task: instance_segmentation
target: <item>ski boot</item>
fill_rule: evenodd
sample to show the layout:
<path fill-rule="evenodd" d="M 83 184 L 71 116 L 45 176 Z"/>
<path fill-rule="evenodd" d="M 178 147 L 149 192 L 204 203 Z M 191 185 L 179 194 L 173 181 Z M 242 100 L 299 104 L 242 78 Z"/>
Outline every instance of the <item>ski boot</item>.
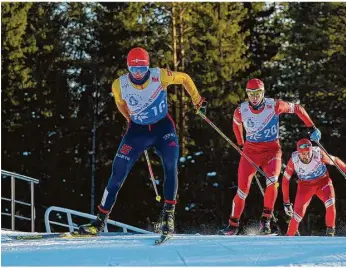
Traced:
<path fill-rule="evenodd" d="M 326 230 L 326 236 L 334 236 L 335 234 L 335 228 L 329 227 L 327 227 Z"/>
<path fill-rule="evenodd" d="M 281 235 L 281 231 L 279 226 L 278 223 L 273 220 L 272 219 L 270 226 L 271 230 L 271 234 L 276 235 Z"/>
<path fill-rule="evenodd" d="M 165 203 L 164 206 L 162 214 L 162 223 L 161 227 L 162 235 L 167 236 L 169 236 L 173 234 L 174 232 L 174 223 L 175 215 L 174 217 L 175 210 L 175 206 L 176 205 L 172 204 Z"/>
<path fill-rule="evenodd" d="M 155 245 L 159 245 L 165 242 L 171 238 L 173 233 L 174 233 L 174 220 L 175 204 L 171 204 L 165 203 L 164 206 L 162 213 L 161 229 L 162 233 L 159 239 L 155 240 Z"/>
<path fill-rule="evenodd" d="M 109 216 L 109 214 L 105 214 L 105 213 L 100 212 L 97 214 L 97 218 L 90 223 L 89 224 L 81 225 L 79 228 L 78 233 L 81 235 L 97 235 L 104 230 L 106 222 Z"/>
<path fill-rule="evenodd" d="M 233 218 L 231 217 L 229 220 L 229 225 L 225 228 L 217 232 L 219 233 L 216 234 L 221 235 L 228 235 L 232 236 L 233 235 L 237 235 L 239 232 L 239 219 Z"/>
<path fill-rule="evenodd" d="M 260 222 L 260 234 L 263 235 L 267 235 L 271 234 L 271 229 L 270 225 L 271 219 L 268 217 L 262 216 Z"/>

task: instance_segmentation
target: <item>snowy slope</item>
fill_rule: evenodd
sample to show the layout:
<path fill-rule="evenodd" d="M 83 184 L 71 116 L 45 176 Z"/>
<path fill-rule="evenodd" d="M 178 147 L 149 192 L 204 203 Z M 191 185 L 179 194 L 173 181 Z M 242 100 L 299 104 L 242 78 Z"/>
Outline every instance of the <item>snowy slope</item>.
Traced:
<path fill-rule="evenodd" d="M 6 236 L 6 232 L 2 231 L 1 260 L 1 266 L 226 266 L 299 266 L 303 265 L 346 266 L 346 237 L 317 237 L 241 236 L 228 237 L 220 236 L 178 235 L 163 245 L 155 246 L 154 241 L 159 235 L 104 236 L 92 238 L 76 239 L 63 239 L 59 238 L 42 240 L 20 241 L 9 240 Z"/>

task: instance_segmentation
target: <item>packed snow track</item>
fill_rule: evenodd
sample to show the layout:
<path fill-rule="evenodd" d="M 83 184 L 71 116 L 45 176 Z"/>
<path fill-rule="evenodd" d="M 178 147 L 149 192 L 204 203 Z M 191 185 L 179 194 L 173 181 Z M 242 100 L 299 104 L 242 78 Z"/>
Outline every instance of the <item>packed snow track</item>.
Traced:
<path fill-rule="evenodd" d="M 298 266 L 307 265 L 312 266 L 316 265 L 323 266 L 346 266 L 346 237 L 296 237 L 274 236 L 240 236 L 228 237 L 224 236 L 186 235 L 178 235 L 158 247 L 154 242 L 159 236 L 155 234 L 127 235 L 111 235 L 92 238 L 58 238 L 35 240 L 13 240 L 8 238 L 6 234 L 16 234 L 16 232 L 2 231 L 2 241 L 1 250 L 2 255 L 1 266 L 8 266 Z"/>

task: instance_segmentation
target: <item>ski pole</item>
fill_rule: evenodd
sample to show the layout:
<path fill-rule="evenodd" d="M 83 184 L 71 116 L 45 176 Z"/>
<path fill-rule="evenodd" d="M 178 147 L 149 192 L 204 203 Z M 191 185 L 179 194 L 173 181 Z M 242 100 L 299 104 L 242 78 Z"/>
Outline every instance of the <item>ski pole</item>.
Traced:
<path fill-rule="evenodd" d="M 262 175 L 268 180 L 271 182 L 273 182 L 265 173 L 265 172 L 256 165 L 245 153 L 241 151 L 239 147 L 228 138 L 224 133 L 207 118 L 204 114 L 199 111 L 198 110 L 198 114 L 212 127 L 231 145 L 238 153 L 242 156 Z"/>
<path fill-rule="evenodd" d="M 345 179 L 346 179 L 346 175 L 341 169 L 335 162 L 330 155 L 321 144 L 317 141 L 315 141 L 318 145 L 327 155 L 333 163 L 335 166 Z"/>
<path fill-rule="evenodd" d="M 153 183 L 154 190 L 156 195 L 156 201 L 160 202 L 161 198 L 161 197 L 158 193 L 157 188 L 155 182 L 154 176 L 151 165 L 147 150 L 144 151 L 146 159 L 148 166 L 149 171 L 152 183 Z"/>

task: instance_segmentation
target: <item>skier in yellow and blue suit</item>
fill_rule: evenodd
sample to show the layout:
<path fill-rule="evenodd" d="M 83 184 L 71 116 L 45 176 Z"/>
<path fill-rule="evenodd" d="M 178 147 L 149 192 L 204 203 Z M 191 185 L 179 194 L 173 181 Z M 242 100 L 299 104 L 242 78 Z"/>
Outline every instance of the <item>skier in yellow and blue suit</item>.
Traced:
<path fill-rule="evenodd" d="M 161 159 L 164 169 L 164 196 L 165 200 L 162 217 L 162 234 L 167 235 L 174 233 L 174 215 L 178 185 L 177 168 L 179 153 L 178 141 L 174 122 L 168 112 L 167 97 L 167 85 L 181 84 L 188 92 L 197 111 L 205 112 L 207 102 L 200 95 L 194 83 L 188 74 L 180 72 L 175 72 L 158 68 L 149 68 L 149 53 L 142 48 L 136 47 L 129 52 L 127 59 L 129 73 L 122 75 L 112 83 L 112 89 L 118 109 L 128 121 L 128 129 L 119 146 L 113 162 L 111 175 L 100 205 L 97 219 L 86 225 L 80 226 L 79 233 L 84 234 L 96 234 L 104 229 L 106 221 L 115 203 L 119 191 L 137 158 L 148 148 L 154 147 Z"/>

